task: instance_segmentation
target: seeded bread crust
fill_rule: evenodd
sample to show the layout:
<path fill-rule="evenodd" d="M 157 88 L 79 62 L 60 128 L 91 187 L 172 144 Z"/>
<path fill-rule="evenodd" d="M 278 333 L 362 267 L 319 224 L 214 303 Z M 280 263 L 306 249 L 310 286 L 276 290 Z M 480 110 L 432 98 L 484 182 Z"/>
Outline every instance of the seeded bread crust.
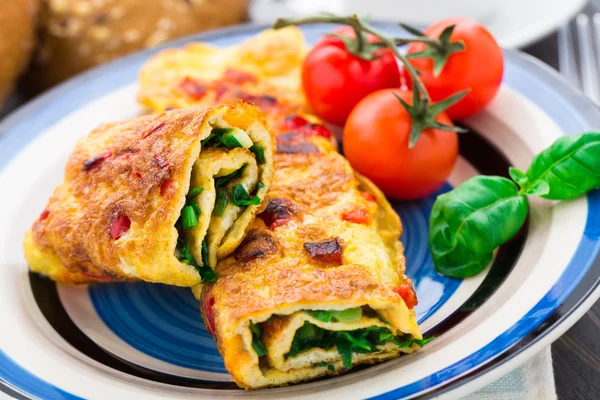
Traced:
<path fill-rule="evenodd" d="M 35 42 L 35 31 L 37 19 L 38 4 L 38 0 L 11 0 L 2 2 L 0 12 L 0 107 L 3 101 L 14 87 L 14 83 L 28 65 Z"/>
<path fill-rule="evenodd" d="M 248 0 L 221 0 L 215 1 L 193 0 L 43 0 L 43 11 L 41 20 L 40 45 L 35 61 L 35 67 L 29 78 L 36 80 L 39 88 L 46 88 L 89 68 L 130 53 L 155 46 L 176 38 L 198 32 L 241 22 L 246 18 Z"/>

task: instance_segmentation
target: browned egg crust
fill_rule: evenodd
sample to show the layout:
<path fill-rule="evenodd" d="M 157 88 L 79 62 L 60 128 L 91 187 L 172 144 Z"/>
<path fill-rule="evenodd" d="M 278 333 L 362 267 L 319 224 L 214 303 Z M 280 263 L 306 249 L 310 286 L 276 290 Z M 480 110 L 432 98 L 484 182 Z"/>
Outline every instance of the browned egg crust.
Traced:
<path fill-rule="evenodd" d="M 245 130 L 254 121 L 262 121 L 262 113 L 254 106 L 241 103 L 208 109 L 182 109 L 100 126 L 78 142 L 66 165 L 64 182 L 56 188 L 44 211 L 32 226 L 31 234 L 34 250 L 29 246 L 26 236 L 26 255 L 31 264 L 32 254 L 36 254 L 36 264 L 42 258 L 57 259 L 60 265 L 46 271 L 40 271 L 61 282 L 78 283 L 142 280 L 189 286 L 199 282 L 198 272 L 192 266 L 180 263 L 174 255 L 177 232 L 174 225 L 179 216 L 183 201 L 188 190 L 192 165 L 198 157 L 202 128 L 216 111 L 224 111 L 225 120 Z M 134 278 L 124 272 L 125 266 L 144 265 L 143 270 L 138 269 Z"/>

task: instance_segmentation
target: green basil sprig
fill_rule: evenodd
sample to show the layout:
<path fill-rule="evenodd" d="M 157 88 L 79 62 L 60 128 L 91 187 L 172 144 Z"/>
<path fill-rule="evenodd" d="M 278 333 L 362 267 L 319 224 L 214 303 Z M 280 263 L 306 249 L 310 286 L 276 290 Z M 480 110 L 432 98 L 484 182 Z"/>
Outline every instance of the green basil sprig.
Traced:
<path fill-rule="evenodd" d="M 518 193 L 516 185 L 508 179 L 500 177 L 477 176 L 465 182 L 452 191 L 438 197 L 433 207 L 430 219 L 430 249 L 438 271 L 444 275 L 457 278 L 475 275 L 483 270 L 492 259 L 494 249 L 507 241 L 519 231 L 527 216 L 528 206 L 526 198 Z"/>
<path fill-rule="evenodd" d="M 477 176 L 468 180 L 453 190 L 438 197 L 433 207 L 430 219 L 429 241 L 431 254 L 438 273 L 449 277 L 462 278 L 473 276 L 481 272 L 492 260 L 494 250 L 512 238 L 521 228 L 528 214 L 528 204 L 526 195 L 535 195 L 554 200 L 572 199 L 600 187 L 600 133 L 592 132 L 559 138 L 548 148 L 535 157 L 529 169 L 524 173 L 513 167 L 509 172 L 512 179 L 519 185 L 520 189 L 510 180 L 500 177 Z"/>
<path fill-rule="evenodd" d="M 510 176 L 521 188 L 521 193 L 528 195 L 537 195 L 547 199 L 556 200 L 566 200 L 578 197 L 600 186 L 600 133 L 586 133 L 581 135 L 567 136 L 558 139 L 548 148 L 540 153 L 533 161 L 526 174 L 515 168 L 510 169 Z"/>

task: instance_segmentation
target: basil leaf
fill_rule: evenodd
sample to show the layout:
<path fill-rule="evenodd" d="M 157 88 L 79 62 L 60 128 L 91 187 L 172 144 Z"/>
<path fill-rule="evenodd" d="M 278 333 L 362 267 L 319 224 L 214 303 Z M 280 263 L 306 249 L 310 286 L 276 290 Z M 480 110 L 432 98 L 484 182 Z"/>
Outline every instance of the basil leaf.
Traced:
<path fill-rule="evenodd" d="M 437 198 L 431 213 L 429 237 L 430 250 L 437 270 L 440 274 L 457 278 L 463 278 L 475 275 L 483 270 L 492 260 L 493 252 L 497 247 L 506 242 L 520 230 L 528 214 L 528 204 L 525 196 L 519 194 L 516 185 L 507 178 L 478 176 L 468 180 L 453 190 Z"/>
<path fill-rule="evenodd" d="M 520 193 L 528 195 L 538 195 L 547 199 L 556 200 L 563 200 L 576 198 L 600 186 L 600 132 L 590 132 L 582 134 L 566 136 L 558 139 L 548 148 L 537 155 L 534 159 L 526 174 L 526 179 L 522 179 L 523 172 L 512 170 L 511 175 L 521 188 Z M 512 174 L 516 174 L 517 180 Z"/>

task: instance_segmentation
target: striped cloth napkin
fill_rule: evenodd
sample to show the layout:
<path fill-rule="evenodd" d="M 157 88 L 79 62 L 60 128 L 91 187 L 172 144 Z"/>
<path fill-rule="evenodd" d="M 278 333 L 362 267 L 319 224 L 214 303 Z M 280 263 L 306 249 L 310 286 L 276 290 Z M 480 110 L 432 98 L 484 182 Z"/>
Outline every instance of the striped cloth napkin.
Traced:
<path fill-rule="evenodd" d="M 524 365 L 516 369 L 510 373 L 485 387 L 462 399 L 466 400 L 557 400 L 555 386 L 550 346 L 542 351 Z"/>

